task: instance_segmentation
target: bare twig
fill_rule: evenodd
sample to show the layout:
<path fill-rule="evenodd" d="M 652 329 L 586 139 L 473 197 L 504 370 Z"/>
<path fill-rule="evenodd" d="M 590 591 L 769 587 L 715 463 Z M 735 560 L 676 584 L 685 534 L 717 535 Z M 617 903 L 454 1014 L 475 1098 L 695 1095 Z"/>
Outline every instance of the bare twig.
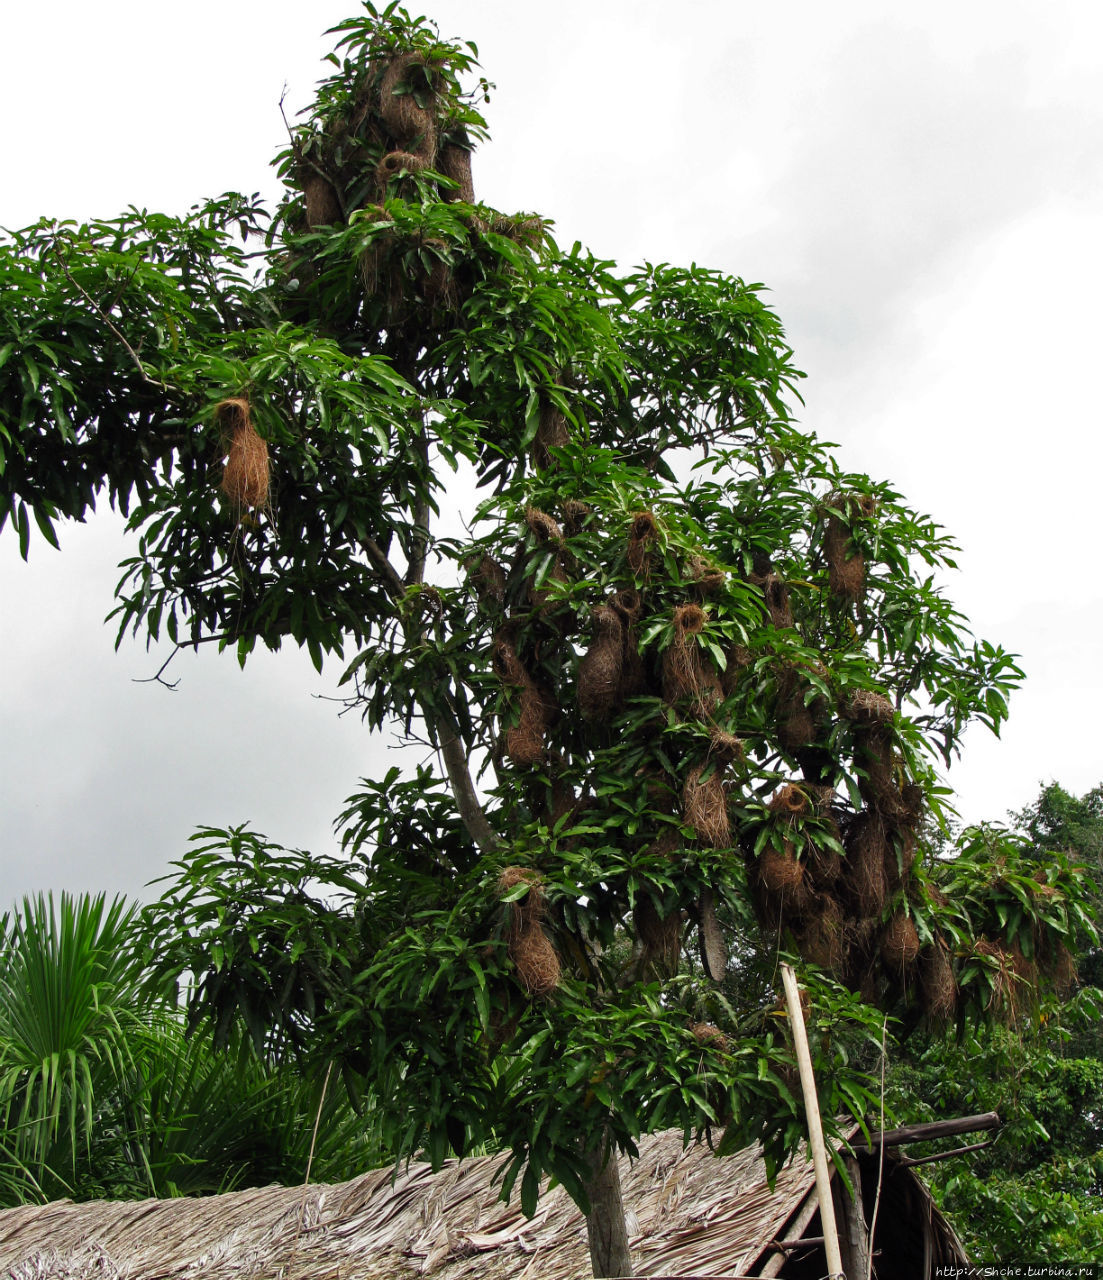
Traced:
<path fill-rule="evenodd" d="M 307 1194 L 321 1116 L 332 1071 L 333 1063 L 332 1058 L 327 1067 L 316 1113 L 302 1191 L 296 1234 L 296 1242 L 301 1231 L 305 1215 L 306 1198 Z"/>
<path fill-rule="evenodd" d="M 137 352 L 104 310 L 73 276 L 62 253 L 59 245 L 55 242 L 54 251 L 62 270 L 66 277 L 93 309 L 110 331 L 124 347 L 145 382 L 165 392 L 176 392 L 175 388 L 170 385 L 150 376 Z"/>

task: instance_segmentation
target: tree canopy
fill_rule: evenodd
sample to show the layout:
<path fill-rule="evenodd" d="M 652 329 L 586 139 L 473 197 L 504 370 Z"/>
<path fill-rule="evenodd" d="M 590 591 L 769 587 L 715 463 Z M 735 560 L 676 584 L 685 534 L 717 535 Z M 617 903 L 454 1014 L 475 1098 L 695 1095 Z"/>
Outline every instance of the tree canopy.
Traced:
<path fill-rule="evenodd" d="M 998 732 L 1020 672 L 1011 654 L 973 635 L 940 586 L 954 543 L 888 485 L 848 471 L 790 414 L 802 377 L 760 286 L 695 265 L 646 264 L 630 271 L 556 240 L 541 217 L 495 211 L 475 200 L 470 153 L 486 137 L 475 51 L 397 6 L 340 23 L 330 72 L 277 162 L 286 195 L 271 215 L 253 198 L 231 193 L 175 219 L 136 210 L 87 226 L 43 221 L 0 244 L 0 512 L 22 547 L 107 500 L 127 513 L 135 545 L 117 589 L 118 632 L 249 652 L 294 641 L 316 661 L 341 656 L 348 699 L 372 730 L 395 728 L 426 748 L 422 766 L 364 782 L 341 816 L 344 862 L 281 849 L 249 829 L 202 830 L 153 920 L 166 966 L 195 973 L 194 1008 L 224 1038 L 243 1023 L 263 1052 L 278 1045 L 339 1066 L 351 1087 L 374 1092 L 397 1157 L 424 1150 L 434 1162 L 489 1141 L 515 1152 L 505 1183 L 531 1211 L 546 1173 L 588 1206 L 609 1144 L 630 1152 L 639 1133 L 667 1126 L 726 1132 L 721 1148 L 760 1137 L 775 1164 L 803 1134 L 788 1039 L 768 983 L 732 993 L 732 965 L 785 952 L 803 957 L 830 1113 L 871 1109 L 870 1077 L 852 1056 L 854 1037 L 878 1039 L 885 1010 L 909 1023 L 1015 1016 L 1025 960 L 1038 980 L 1061 977 L 1069 939 L 1088 926 L 1074 866 L 991 871 L 1013 854 L 981 843 L 955 864 L 949 893 L 921 855 L 948 799 L 938 776 L 974 720 Z"/>

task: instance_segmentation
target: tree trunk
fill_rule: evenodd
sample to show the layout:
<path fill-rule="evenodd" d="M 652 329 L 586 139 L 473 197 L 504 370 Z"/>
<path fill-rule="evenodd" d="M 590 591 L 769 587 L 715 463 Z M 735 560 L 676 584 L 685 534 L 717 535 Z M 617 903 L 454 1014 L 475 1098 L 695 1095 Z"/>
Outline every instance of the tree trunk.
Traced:
<path fill-rule="evenodd" d="M 591 1172 L 585 1186 L 590 1203 L 590 1210 L 587 1220 L 588 1239 L 594 1277 L 631 1277 L 633 1273 L 627 1233 L 617 1157 L 607 1137 L 591 1157 Z"/>

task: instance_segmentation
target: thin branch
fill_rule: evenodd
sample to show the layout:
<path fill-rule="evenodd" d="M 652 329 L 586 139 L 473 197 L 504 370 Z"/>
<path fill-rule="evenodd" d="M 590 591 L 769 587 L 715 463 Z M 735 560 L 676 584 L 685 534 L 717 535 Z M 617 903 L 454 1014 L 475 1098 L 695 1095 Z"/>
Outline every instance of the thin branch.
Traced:
<path fill-rule="evenodd" d="M 225 641 L 228 637 L 221 635 L 202 636 L 186 643 L 174 642 L 173 650 L 153 676 L 141 678 L 132 677 L 132 683 L 159 683 L 170 691 L 176 691 L 179 685 L 180 679 L 170 682 L 163 679 L 163 673 L 179 652 L 185 649 L 197 649 L 200 644 Z"/>
<path fill-rule="evenodd" d="M 466 752 L 453 724 L 447 723 L 441 718 L 434 725 L 448 780 L 462 820 L 472 839 L 484 854 L 492 853 L 499 847 L 499 841 L 488 820 L 479 799 L 470 774 Z"/>
<path fill-rule="evenodd" d="M 406 588 L 401 577 L 379 545 L 372 537 L 368 536 L 361 539 L 361 545 L 373 567 L 383 579 L 392 598 L 397 601 L 403 599 L 406 593 Z"/>
<path fill-rule="evenodd" d="M 124 347 L 145 382 L 165 392 L 175 393 L 177 389 L 150 376 L 137 352 L 104 310 L 73 276 L 68 267 L 59 245 L 55 241 L 54 252 L 66 277 L 93 309 L 111 332 Z"/>
<path fill-rule="evenodd" d="M 864 1280 L 871 1280 L 873 1260 L 874 1238 L 882 1190 L 885 1154 L 885 1145 L 882 1141 L 879 1153 L 877 1185 L 869 1226 L 866 1274 Z M 880 1123 L 882 1135 L 884 1134 L 885 1114 L 885 1099 L 887 1052 L 887 1029 L 888 1019 L 886 1015 L 883 1025 L 881 1050 L 880 1109 Z"/>

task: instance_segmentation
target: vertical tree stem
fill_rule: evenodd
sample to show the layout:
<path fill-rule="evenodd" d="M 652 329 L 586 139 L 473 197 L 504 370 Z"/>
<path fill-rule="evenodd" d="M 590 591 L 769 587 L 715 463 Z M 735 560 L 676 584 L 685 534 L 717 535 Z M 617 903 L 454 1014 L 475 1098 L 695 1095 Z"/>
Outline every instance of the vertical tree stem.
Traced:
<path fill-rule="evenodd" d="M 591 1158 L 591 1172 L 585 1186 L 590 1205 L 587 1221 L 588 1240 L 594 1277 L 631 1277 L 633 1273 L 629 1247 L 617 1156 L 607 1133 Z"/>

